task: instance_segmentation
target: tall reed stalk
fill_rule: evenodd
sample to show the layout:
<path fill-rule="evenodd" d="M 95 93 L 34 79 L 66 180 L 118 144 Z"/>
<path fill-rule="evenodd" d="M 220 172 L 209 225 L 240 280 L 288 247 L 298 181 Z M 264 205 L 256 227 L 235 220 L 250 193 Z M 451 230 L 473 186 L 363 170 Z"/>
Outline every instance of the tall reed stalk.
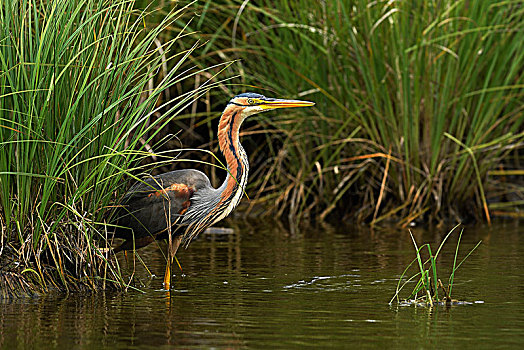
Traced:
<path fill-rule="evenodd" d="M 137 161 L 149 154 L 144 147 L 149 144 L 159 129 L 209 87 L 203 84 L 201 88 L 178 94 L 165 101 L 164 94 L 172 87 L 193 75 L 195 70 L 180 69 L 195 46 L 183 51 L 175 50 L 175 44 L 185 33 L 182 29 L 171 40 L 159 41 L 160 34 L 183 14 L 184 8 L 174 9 L 152 25 L 148 23 L 149 11 L 136 11 L 132 0 L 100 1 L 88 0 L 8 1 L 0 0 L 0 224 L 1 228 L 0 269 L 10 269 L 38 282 L 44 290 L 55 287 L 69 289 L 83 285 L 91 289 L 103 286 L 107 280 L 122 282 L 118 266 L 108 262 L 97 246 L 108 237 L 107 212 L 125 188 L 123 180 L 126 174 L 138 172 Z"/>

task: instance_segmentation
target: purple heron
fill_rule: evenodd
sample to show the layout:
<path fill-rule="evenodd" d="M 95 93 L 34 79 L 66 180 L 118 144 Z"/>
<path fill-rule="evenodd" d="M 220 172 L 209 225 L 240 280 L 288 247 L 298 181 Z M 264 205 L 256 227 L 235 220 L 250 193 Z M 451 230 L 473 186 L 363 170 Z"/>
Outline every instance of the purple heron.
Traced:
<path fill-rule="evenodd" d="M 219 147 L 226 160 L 228 175 L 220 187 L 214 189 L 205 173 L 192 169 L 176 170 L 145 179 L 134 184 L 125 195 L 116 215 L 115 237 L 126 239 L 114 252 L 137 249 L 146 246 L 156 240 L 168 239 L 166 274 L 164 278 L 164 287 L 169 290 L 171 277 L 170 266 L 180 244 L 186 244 L 207 228 L 228 216 L 241 200 L 247 181 L 249 167 L 248 158 L 239 140 L 239 130 L 242 123 L 249 116 L 274 109 L 313 106 L 314 102 L 270 98 L 254 93 L 243 93 L 232 98 L 227 105 L 219 121 L 218 134 Z"/>

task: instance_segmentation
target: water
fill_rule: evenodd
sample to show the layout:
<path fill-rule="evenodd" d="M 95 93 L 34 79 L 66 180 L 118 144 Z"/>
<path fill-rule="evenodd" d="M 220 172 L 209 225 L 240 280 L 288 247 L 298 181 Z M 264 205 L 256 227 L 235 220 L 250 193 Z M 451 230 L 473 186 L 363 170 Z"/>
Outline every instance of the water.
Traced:
<path fill-rule="evenodd" d="M 490 227 L 466 226 L 461 247 L 462 256 L 481 239 L 482 244 L 457 273 L 453 297 L 473 303 L 466 306 L 427 308 L 389 306 L 399 275 L 415 255 L 407 230 L 393 229 L 374 231 L 351 227 L 339 228 L 319 227 L 292 234 L 277 225 L 253 226 L 234 224 L 235 234 L 202 237 L 179 255 L 184 272 L 175 267 L 174 290 L 170 292 L 162 291 L 163 258 L 154 247 L 140 254 L 156 277 L 150 280 L 146 271 L 138 265 L 136 274 L 143 283 L 139 292 L 54 296 L 0 302 L 0 347 L 5 349 L 26 348 L 138 349 L 201 348 L 495 348 L 521 347 L 524 343 L 523 230 L 516 223 L 500 224 Z M 453 236 L 443 252 L 438 266 L 441 276 L 447 278 L 452 261 L 457 236 Z M 419 242 L 438 242 L 447 229 L 429 229 L 415 228 L 413 232 Z"/>

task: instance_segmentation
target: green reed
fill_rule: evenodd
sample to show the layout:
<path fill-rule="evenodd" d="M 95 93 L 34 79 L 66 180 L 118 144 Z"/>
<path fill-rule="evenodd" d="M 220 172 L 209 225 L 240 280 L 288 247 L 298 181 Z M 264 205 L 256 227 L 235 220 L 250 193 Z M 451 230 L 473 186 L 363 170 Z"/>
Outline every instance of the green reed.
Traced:
<path fill-rule="evenodd" d="M 202 54 L 193 58 L 197 64 L 205 65 L 225 60 L 241 59 L 228 73 L 241 74 L 240 83 L 251 85 L 249 89 L 272 95 L 305 98 L 316 102 L 316 112 L 292 113 L 271 121 L 264 116 L 259 118 L 271 132 L 266 136 L 271 145 L 253 156 L 264 168 L 254 180 L 253 188 L 257 188 L 256 202 L 272 203 L 269 213 L 297 218 L 312 216 L 324 218 L 331 214 L 345 215 L 374 224 L 391 218 L 403 225 L 418 219 L 475 216 L 490 220 L 490 207 L 507 195 L 524 192 L 522 185 L 499 181 L 505 169 L 518 166 L 519 150 L 524 140 L 522 107 L 524 51 L 524 1 L 375 1 L 354 0 L 314 1 L 310 0 L 276 1 L 211 0 L 198 2 L 194 8 L 198 15 L 189 25 L 190 30 L 197 31 L 205 43 Z M 513 207 L 522 202 L 513 201 Z"/>
<path fill-rule="evenodd" d="M 137 166 L 139 160 L 150 155 L 148 147 L 161 127 L 212 86 L 209 82 L 198 88 L 166 97 L 169 90 L 195 74 L 197 69 L 182 68 L 195 47 L 195 42 L 186 50 L 180 50 L 174 45 L 186 31 L 168 40 L 158 40 L 162 33 L 183 15 L 185 8 L 174 9 L 152 24 L 148 20 L 151 10 L 134 10 L 134 0 L 103 1 L 85 0 L 72 1 L 46 0 L 0 1 L 0 214 L 2 265 L 12 256 L 24 276 L 37 282 L 45 290 L 56 287 L 68 289 L 81 285 L 94 289 L 108 281 L 123 282 L 118 268 L 97 247 L 108 238 L 107 214 L 125 189 L 125 178 L 144 169 Z M 159 159 L 173 158 L 167 153 Z"/>
<path fill-rule="evenodd" d="M 457 242 L 451 271 L 446 287 L 439 278 L 437 272 L 437 259 L 445 243 L 459 225 L 457 225 L 446 235 L 440 244 L 435 254 L 433 254 L 430 244 L 424 244 L 419 247 L 410 231 L 410 235 L 416 252 L 416 257 L 412 261 L 405 269 L 399 278 L 395 294 L 390 301 L 390 306 L 396 299 L 397 303 L 401 303 L 400 296 L 400 292 L 407 286 L 416 281 L 416 283 L 409 295 L 405 300 L 406 303 L 419 304 L 430 306 L 442 303 L 449 305 L 453 304 L 452 293 L 453 285 L 455 281 L 455 273 L 462 264 L 473 252 L 481 244 L 481 240 L 471 249 L 461 261 L 457 264 L 460 243 L 464 229 L 461 229 Z M 409 277 L 408 272 L 414 264 L 418 266 L 418 272 Z M 422 258 L 423 251 L 426 251 L 427 259 Z M 439 288 L 441 293 L 439 298 Z"/>

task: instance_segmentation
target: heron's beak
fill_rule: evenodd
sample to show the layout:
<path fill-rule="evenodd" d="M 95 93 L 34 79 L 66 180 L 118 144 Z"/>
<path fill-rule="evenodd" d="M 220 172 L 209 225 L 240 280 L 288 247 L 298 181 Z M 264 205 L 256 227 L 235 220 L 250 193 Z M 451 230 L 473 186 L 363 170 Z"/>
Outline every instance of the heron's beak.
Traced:
<path fill-rule="evenodd" d="M 269 109 L 286 108 L 303 107 L 307 107 L 315 105 L 315 102 L 296 100 L 274 99 L 266 99 L 268 100 L 263 100 L 263 101 L 259 106 L 263 109 Z"/>

